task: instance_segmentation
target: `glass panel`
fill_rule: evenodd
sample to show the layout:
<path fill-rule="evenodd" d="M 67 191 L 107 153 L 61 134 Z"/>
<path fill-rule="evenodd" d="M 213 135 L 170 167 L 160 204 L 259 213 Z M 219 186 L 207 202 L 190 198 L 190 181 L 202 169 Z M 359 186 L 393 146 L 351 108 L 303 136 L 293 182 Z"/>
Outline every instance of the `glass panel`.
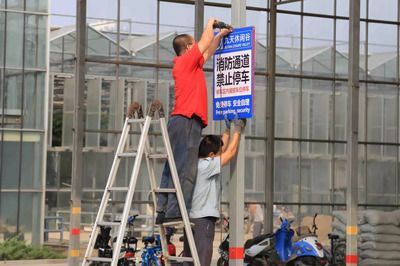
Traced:
<path fill-rule="evenodd" d="M 334 5 L 334 1 L 332 0 L 305 0 L 304 3 L 304 11 L 306 12 L 313 13 L 326 14 L 333 15 Z"/>
<path fill-rule="evenodd" d="M 382 24 L 374 23 L 369 23 L 368 44 L 368 51 L 370 55 L 368 57 L 368 69 L 369 73 L 372 78 L 389 79 L 395 80 L 397 74 L 397 59 L 398 61 L 397 52 L 397 26 L 393 25 Z M 389 0 L 385 0 L 381 2 L 386 2 Z"/>
<path fill-rule="evenodd" d="M 26 10 L 31 11 L 47 12 L 48 6 L 48 0 L 27 0 L 26 3 Z"/>
<path fill-rule="evenodd" d="M 108 175 L 110 171 L 113 158 L 114 154 L 111 152 L 106 153 L 84 153 L 84 176 L 82 185 L 84 188 L 99 189 L 103 189 L 107 181 Z M 125 162 L 127 159 L 123 159 L 119 167 L 122 172 L 123 173 L 119 173 L 127 178 L 130 176 L 130 173 L 128 165 L 125 167 Z M 121 186 L 127 185 L 129 183 L 124 183 L 126 184 L 121 184 Z M 130 159 L 131 163 L 134 160 Z M 142 178 L 145 179 L 145 177 Z"/>
<path fill-rule="evenodd" d="M 300 37 L 300 16 L 292 15 L 277 13 L 277 38 L 276 42 L 277 50 L 277 72 L 283 72 L 298 73 L 300 70 Z"/>
<path fill-rule="evenodd" d="M 374 204 L 395 204 L 396 202 L 396 161 L 378 160 L 368 160 L 367 165 L 367 203 Z"/>
<path fill-rule="evenodd" d="M 334 194 L 334 203 L 345 203 L 346 198 L 346 186 L 347 188 L 346 181 L 346 153 L 345 155 L 346 144 L 334 144 L 334 157 L 333 166 L 332 170 L 334 171 L 334 181 L 332 185 L 332 189 Z"/>
<path fill-rule="evenodd" d="M 26 1 L 22 0 L 7 0 L 7 9 L 22 10 L 24 9 L 24 2 Z"/>
<path fill-rule="evenodd" d="M 336 83 L 334 99 L 335 100 L 335 104 L 334 109 L 335 107 L 334 122 L 334 135 L 333 139 L 338 140 L 345 140 L 346 138 L 347 120 L 347 84 L 345 83 Z M 361 99 L 360 102 L 361 104 Z"/>
<path fill-rule="evenodd" d="M 43 128 L 44 112 L 45 105 L 44 101 L 45 97 L 45 73 L 42 73 L 31 73 L 25 75 L 24 84 L 25 82 L 24 88 L 25 92 L 24 97 L 24 128 L 34 128 L 41 129 Z"/>
<path fill-rule="evenodd" d="M 349 0 L 336 0 L 336 5 L 337 11 L 336 11 L 338 16 L 344 16 L 348 17 L 349 15 Z"/>
<path fill-rule="evenodd" d="M 21 192 L 20 211 L 19 209 L 20 215 L 19 221 L 20 223 L 20 229 L 24 234 L 25 239 L 28 243 L 32 243 L 37 245 L 40 244 L 40 233 L 42 232 L 41 227 L 41 223 L 39 217 L 41 217 L 41 211 L 42 193 L 24 193 L 26 192 L 22 193 Z M 14 208 L 13 212 L 16 210 Z"/>
<path fill-rule="evenodd" d="M 264 201 L 265 197 L 264 195 L 265 191 L 265 182 L 266 174 L 264 154 L 265 152 L 265 140 L 246 140 L 246 147 L 251 147 L 251 151 L 246 153 L 245 176 L 245 194 L 246 192 L 245 199 L 247 201 Z"/>
<path fill-rule="evenodd" d="M 332 44 L 333 34 L 333 19 L 326 19 L 310 17 L 304 17 L 304 26 L 303 30 L 304 32 L 303 47 L 302 56 L 303 72 L 308 73 L 315 75 L 319 74 L 322 75 L 329 75 L 333 73 L 333 64 L 332 60 L 333 56 Z"/>
<path fill-rule="evenodd" d="M 25 41 L 25 68 L 37 68 L 46 69 L 46 47 L 47 17 L 45 16 L 30 15 L 26 15 Z"/>
<path fill-rule="evenodd" d="M 289 152 L 283 153 L 275 153 L 274 194 L 274 201 L 281 202 L 299 202 L 299 175 L 300 177 L 298 158 L 298 152 L 292 152 L 290 149 Z M 282 152 L 282 147 L 286 147 L 295 146 L 299 146 L 298 142 L 275 141 L 277 151 L 281 150 Z"/>
<path fill-rule="evenodd" d="M 23 135 L 21 166 L 21 188 L 30 188 L 41 189 L 42 185 L 42 172 L 43 150 L 43 136 L 38 133 L 27 133 L 26 131 Z"/>
<path fill-rule="evenodd" d="M 277 77 L 276 80 L 275 107 L 275 137 L 300 137 L 299 128 L 298 128 L 300 119 L 299 112 L 299 84 L 300 80 L 293 78 L 281 78 Z M 258 100 L 262 102 L 262 99 Z M 261 103 L 265 105 L 265 102 Z"/>
<path fill-rule="evenodd" d="M 2 67 L 4 63 L 4 58 L 5 50 L 4 52 L 5 45 L 4 47 L 5 37 L 5 12 L 0 12 L 0 47 L 1 45 L 0 52 L 0 63 Z"/>
<path fill-rule="evenodd" d="M 22 68 L 22 59 L 23 51 L 22 53 L 23 45 L 23 32 L 24 23 L 23 14 L 13 13 L 7 13 L 6 39 L 6 50 L 7 48 L 6 57 L 6 67 Z"/>
<path fill-rule="evenodd" d="M 329 191 L 330 183 L 330 159 L 312 159 L 305 155 L 302 157 L 301 164 L 301 202 L 312 203 L 319 203 L 321 202 L 326 203 L 330 203 L 330 189 Z M 323 144 L 314 144 L 314 146 L 321 145 L 325 145 Z"/>
<path fill-rule="evenodd" d="M 338 75 L 342 77 L 344 76 L 348 76 L 348 42 L 349 34 L 348 32 L 349 24 L 348 20 L 337 20 L 336 23 L 336 37 L 335 66 L 335 71 L 336 75 Z"/>
<path fill-rule="evenodd" d="M 17 230 L 16 226 L 17 222 L 17 208 L 18 194 L 16 193 L 2 192 L 0 195 L 0 225 L 2 228 L 2 233 L 1 233 L 3 236 L 2 240 L 7 239 L 11 237 L 15 234 Z"/>
<path fill-rule="evenodd" d="M 368 4 L 369 6 L 369 18 L 371 19 L 375 19 L 389 21 L 397 21 L 398 3 L 398 1 L 394 0 L 369 0 Z"/>
<path fill-rule="evenodd" d="M 20 132 L 3 131 L 0 135 L 2 143 L 2 147 L 3 149 L 2 154 L 5 155 L 2 159 L 2 171 L 1 176 L 2 188 L 6 189 L 17 188 L 18 186 L 20 163 L 21 158 L 20 157 Z"/>
<path fill-rule="evenodd" d="M 284 4 L 278 6 L 278 10 L 284 10 L 295 11 L 300 12 L 301 8 L 301 1 L 294 1 L 296 2 L 292 2 Z"/>
<path fill-rule="evenodd" d="M 261 0 L 247 0 L 247 4 L 246 4 L 249 8 L 249 6 L 254 7 L 259 7 L 266 8 L 267 6 L 267 1 Z M 252 25 L 251 23 L 250 25 Z"/>
<path fill-rule="evenodd" d="M 8 128 L 19 128 L 21 123 L 22 117 L 21 109 L 22 87 L 22 76 L 20 71 L 12 70 L 6 70 L 5 85 L 3 93 L 4 115 L 4 124 L 1 126 Z"/>
<path fill-rule="evenodd" d="M 328 139 L 329 125 L 330 115 L 332 112 L 332 82 L 328 81 L 316 80 L 307 80 L 303 79 L 303 117 L 302 126 L 306 126 L 308 128 L 302 132 L 304 133 L 309 132 L 301 136 L 304 138 L 315 139 Z"/>

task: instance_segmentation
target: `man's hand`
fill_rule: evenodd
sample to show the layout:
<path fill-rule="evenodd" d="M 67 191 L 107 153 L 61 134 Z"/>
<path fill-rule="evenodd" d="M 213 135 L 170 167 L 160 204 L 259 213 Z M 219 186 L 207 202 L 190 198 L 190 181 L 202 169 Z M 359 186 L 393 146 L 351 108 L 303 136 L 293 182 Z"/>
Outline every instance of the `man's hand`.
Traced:
<path fill-rule="evenodd" d="M 246 119 L 236 119 L 234 120 L 235 128 L 235 132 L 242 133 L 243 133 L 244 130 L 246 125 L 247 121 Z"/>
<path fill-rule="evenodd" d="M 227 113 L 226 115 L 225 113 L 224 118 L 225 124 L 227 129 L 230 130 L 231 126 L 231 123 L 232 121 L 228 119 Z"/>
<path fill-rule="evenodd" d="M 231 27 L 229 28 L 227 28 L 221 29 L 219 34 L 223 37 L 228 35 L 229 34 L 233 31 L 233 28 Z"/>

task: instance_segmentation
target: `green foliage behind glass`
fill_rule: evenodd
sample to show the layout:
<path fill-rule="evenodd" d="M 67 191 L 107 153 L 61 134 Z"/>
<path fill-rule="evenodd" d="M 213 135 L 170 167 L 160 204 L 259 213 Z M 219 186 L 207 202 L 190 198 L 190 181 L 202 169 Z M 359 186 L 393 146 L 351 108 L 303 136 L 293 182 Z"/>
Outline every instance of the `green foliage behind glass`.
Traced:
<path fill-rule="evenodd" d="M 52 250 L 47 247 L 38 247 L 26 244 L 25 241 L 18 240 L 18 237 L 14 237 L 9 239 L 4 242 L 0 243 L 0 261 L 5 260 L 20 260 L 43 259 L 58 259 L 65 258 L 65 256 L 58 254 Z"/>

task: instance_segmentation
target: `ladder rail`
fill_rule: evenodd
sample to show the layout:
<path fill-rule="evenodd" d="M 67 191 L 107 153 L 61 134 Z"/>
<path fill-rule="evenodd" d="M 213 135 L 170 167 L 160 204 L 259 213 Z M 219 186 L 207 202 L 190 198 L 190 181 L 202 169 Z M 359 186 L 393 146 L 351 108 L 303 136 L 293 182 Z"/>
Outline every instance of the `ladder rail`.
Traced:
<path fill-rule="evenodd" d="M 121 160 L 117 155 L 122 152 L 126 142 L 129 132 L 130 126 L 128 122 L 128 118 L 126 118 L 121 135 L 120 141 L 119 141 L 111 168 L 105 188 L 105 191 L 102 198 L 98 213 L 97 214 L 96 219 L 92 227 L 92 229 L 88 244 L 82 264 L 82 266 L 85 266 L 87 262 L 87 258 L 91 256 L 94 248 L 95 242 L 96 237 L 97 239 L 98 227 L 98 223 L 104 216 L 105 211 L 107 206 L 107 202 L 110 195 L 110 191 L 108 190 L 112 185 L 114 183 L 117 171 Z"/>
<path fill-rule="evenodd" d="M 124 124 L 108 178 L 106 186 L 92 230 L 86 251 L 83 259 L 82 266 L 86 266 L 89 261 L 110 262 L 110 266 L 117 266 L 120 258 L 120 253 L 134 194 L 139 176 L 140 170 L 144 154 L 146 161 L 154 207 L 155 209 L 157 205 L 157 200 L 156 193 L 175 193 L 177 198 L 180 211 L 182 216 L 182 220 L 189 245 L 192 254 L 191 257 L 183 257 L 183 258 L 171 256 L 168 251 L 168 246 L 165 229 L 169 226 L 175 226 L 168 223 L 159 224 L 159 231 L 162 249 L 162 253 L 165 259 L 165 265 L 170 266 L 172 261 L 193 261 L 195 266 L 200 266 L 199 259 L 192 232 L 188 213 L 185 204 L 169 138 L 163 107 L 161 103 L 156 100 L 152 104 L 147 115 L 143 118 L 142 108 L 136 101 L 129 106 L 128 114 Z M 94 245 L 101 225 L 109 225 L 114 226 L 117 232 L 117 236 L 112 253 L 112 258 L 93 257 Z M 109 203 L 110 196 L 113 191 L 126 191 L 124 207 L 121 216 L 120 222 L 108 222 L 104 221 L 104 217 L 107 206 Z M 170 169 L 174 188 L 158 188 L 155 172 L 155 161 L 153 161 L 158 158 L 166 158 Z M 120 162 L 122 157 L 135 157 L 133 168 L 129 177 L 129 186 L 124 188 L 114 187 L 115 180 L 120 166 Z M 152 153 L 149 136 L 150 125 L 155 122 L 159 122 L 163 143 L 167 152 L 166 154 Z M 129 132 L 133 127 L 133 123 L 138 123 L 141 131 L 136 154 L 123 153 L 123 151 L 128 149 L 130 141 L 129 136 Z M 158 112 L 159 119 L 154 119 L 155 112 Z M 134 119 L 135 113 L 138 119 Z"/>
<path fill-rule="evenodd" d="M 113 250 L 113 256 L 111 265 L 117 265 L 118 261 L 125 230 L 125 226 L 128 219 L 128 215 L 130 210 L 135 189 L 139 173 L 141 163 L 145 147 L 146 140 L 152 118 L 147 115 L 144 123 L 143 128 L 139 142 L 137 153 L 134 164 L 133 169 L 131 176 L 130 181 L 128 192 L 126 196 L 124 209 L 122 215 L 121 220 L 121 224 L 118 230 L 117 240 L 115 244 L 115 250 Z"/>
<path fill-rule="evenodd" d="M 145 154 L 147 167 L 149 175 L 151 192 L 152 196 L 153 204 L 153 208 L 156 208 L 157 204 L 157 202 L 155 190 L 157 188 L 157 184 L 154 170 L 155 168 L 154 164 L 154 160 L 149 157 L 151 150 L 148 137 L 146 139 Z M 164 228 L 160 225 L 159 229 L 161 244 L 161 246 L 163 254 L 165 254 L 169 255 L 168 246 L 168 244 L 166 240 L 166 234 Z M 165 260 L 164 262 L 165 266 L 170 266 L 171 264 L 169 260 Z M 154 220 L 153 222 L 153 228 L 154 226 Z"/>
<path fill-rule="evenodd" d="M 160 117 L 160 123 L 163 140 L 165 146 L 167 151 L 169 164 L 173 182 L 176 190 L 182 193 L 176 193 L 177 200 L 182 204 L 178 204 L 181 214 L 184 225 L 185 230 L 188 243 L 191 251 L 191 255 L 195 266 L 200 266 L 199 256 L 198 255 L 197 249 L 195 245 L 194 238 L 191 229 L 190 222 L 188 214 L 183 196 L 181 187 L 172 150 L 168 134 L 164 134 L 168 132 L 166 124 L 165 117 Z"/>

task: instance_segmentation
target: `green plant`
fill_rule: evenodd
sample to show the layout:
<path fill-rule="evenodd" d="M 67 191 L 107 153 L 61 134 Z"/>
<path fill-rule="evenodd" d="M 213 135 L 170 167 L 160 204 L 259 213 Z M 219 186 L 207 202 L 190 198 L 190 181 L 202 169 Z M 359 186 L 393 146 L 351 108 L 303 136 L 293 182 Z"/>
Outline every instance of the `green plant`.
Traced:
<path fill-rule="evenodd" d="M 26 244 L 25 241 L 18 240 L 18 236 L 9 239 L 4 242 L 0 243 L 0 260 L 19 260 L 42 259 L 58 259 L 65 258 L 65 256 L 58 254 L 52 250 L 47 247 L 38 247 Z"/>

